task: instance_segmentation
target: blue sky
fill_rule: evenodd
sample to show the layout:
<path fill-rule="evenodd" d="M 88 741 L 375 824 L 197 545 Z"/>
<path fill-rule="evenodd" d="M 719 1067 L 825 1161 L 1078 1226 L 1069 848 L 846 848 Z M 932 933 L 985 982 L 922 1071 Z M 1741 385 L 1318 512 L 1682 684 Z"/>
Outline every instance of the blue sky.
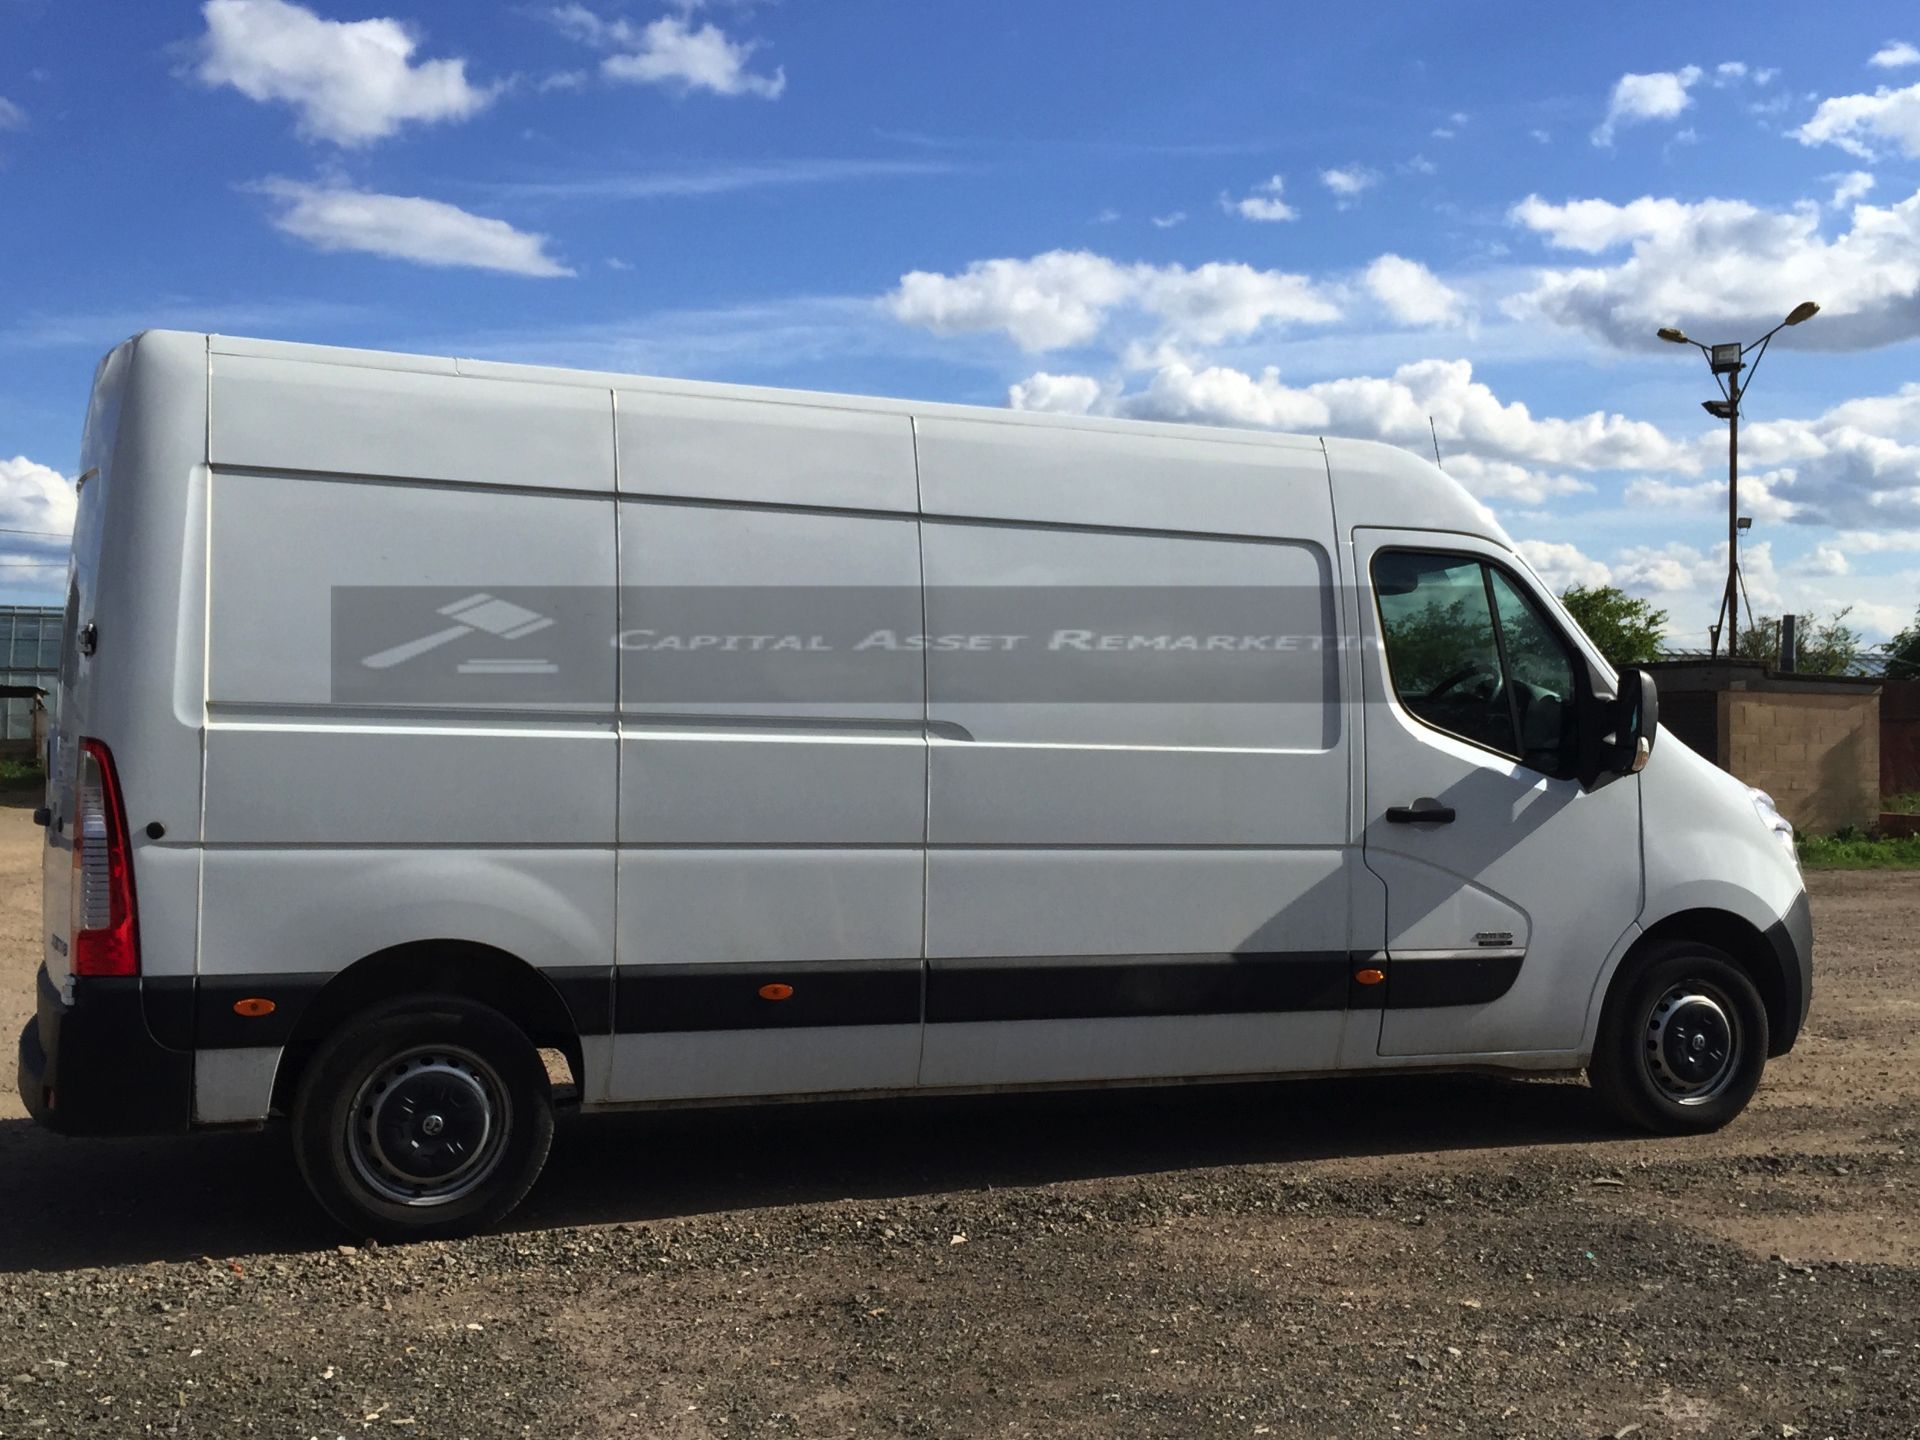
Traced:
<path fill-rule="evenodd" d="M 1431 415 L 1450 471 L 1488 504 L 1550 580 L 1615 582 L 1667 605 L 1680 643 L 1702 643 L 1724 564 L 1724 429 L 1698 411 L 1712 384 L 1698 356 L 1650 337 L 1665 322 L 1705 339 L 1751 338 L 1804 298 L 1826 309 L 1775 345 L 1744 412 L 1749 583 L 1760 610 L 1854 608 L 1878 636 L 1910 620 L 1920 596 L 1920 27 L 1887 5 L 1749 5 L 1736 26 L 1713 7 L 1350 6 L 872 1 L 423 5 L 396 0 L 213 0 L 213 4 L 0 0 L 0 475 L 0 530 L 64 530 L 86 388 L 99 354 L 135 329 L 166 326 L 784 385 L 1374 436 L 1425 450 Z M 59 540 L 0 533 L 0 600 L 57 600 Z"/>

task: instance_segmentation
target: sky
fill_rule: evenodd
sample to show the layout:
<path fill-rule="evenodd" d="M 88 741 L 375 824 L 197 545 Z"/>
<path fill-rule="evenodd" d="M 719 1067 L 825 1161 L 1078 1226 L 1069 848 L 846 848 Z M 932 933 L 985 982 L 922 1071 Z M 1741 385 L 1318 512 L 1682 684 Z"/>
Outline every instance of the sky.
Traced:
<path fill-rule="evenodd" d="M 1371 437 L 1432 455 L 1496 515 L 1551 584 L 1615 584 L 1666 608 L 1675 645 L 1703 646 L 1725 572 L 1726 427 L 1698 407 L 1718 393 L 1698 351 L 1654 339 L 1663 324 L 1710 342 L 1757 339 L 1803 299 L 1823 312 L 1777 337 L 1743 407 L 1741 509 L 1754 520 L 1741 557 L 1757 613 L 1845 608 L 1871 640 L 1902 629 L 1920 603 L 1920 13 L 1882 3 L 1748 4 L 1734 26 L 1719 6 L 1365 5 L 1049 0 L 606 0 L 458 5 L 407 0 L 0 0 L 0 603 L 57 603 L 80 431 L 93 365 L 125 336 L 153 326 L 738 382 Z"/>

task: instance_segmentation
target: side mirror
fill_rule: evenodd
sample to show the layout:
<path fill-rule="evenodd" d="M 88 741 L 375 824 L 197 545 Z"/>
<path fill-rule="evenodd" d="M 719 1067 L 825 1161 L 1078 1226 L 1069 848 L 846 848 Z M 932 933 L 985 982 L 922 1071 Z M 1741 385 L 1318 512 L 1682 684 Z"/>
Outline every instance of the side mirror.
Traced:
<path fill-rule="evenodd" d="M 1656 682 L 1643 670 L 1622 671 L 1615 699 L 1591 699 L 1583 722 L 1581 780 L 1590 789 L 1604 777 L 1618 777 L 1639 773 L 1650 758 L 1658 727 L 1658 698 Z"/>
<path fill-rule="evenodd" d="M 1621 674 L 1618 698 L 1614 701 L 1616 758 L 1614 769 L 1618 775 L 1637 774 L 1648 762 L 1657 733 L 1659 704 L 1656 682 L 1645 670 L 1636 669 Z"/>

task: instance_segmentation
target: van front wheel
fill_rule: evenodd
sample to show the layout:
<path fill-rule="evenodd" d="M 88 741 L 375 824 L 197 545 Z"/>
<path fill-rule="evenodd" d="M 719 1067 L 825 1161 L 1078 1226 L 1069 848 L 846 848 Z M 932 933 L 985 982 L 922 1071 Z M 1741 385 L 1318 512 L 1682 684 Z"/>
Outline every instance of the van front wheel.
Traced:
<path fill-rule="evenodd" d="M 1698 942 L 1676 941 L 1653 944 L 1616 983 L 1604 1011 L 1589 1071 L 1590 1083 L 1616 1114 L 1638 1127 L 1664 1134 L 1698 1133 L 1720 1128 L 1741 1112 L 1757 1088 L 1768 1052 L 1768 1025 L 1764 1004 L 1750 978 L 1724 952 Z"/>
<path fill-rule="evenodd" d="M 497 1010 L 456 996 L 422 994 L 393 998 L 344 1022 L 315 1052 L 300 1081 L 290 1117 L 296 1160 L 310 1190 L 333 1218 L 355 1234 L 386 1239 L 432 1238 L 458 1234 L 494 1224 L 514 1208 L 530 1189 L 545 1162 L 554 1132 L 550 1083 L 537 1051 L 523 1033 Z"/>

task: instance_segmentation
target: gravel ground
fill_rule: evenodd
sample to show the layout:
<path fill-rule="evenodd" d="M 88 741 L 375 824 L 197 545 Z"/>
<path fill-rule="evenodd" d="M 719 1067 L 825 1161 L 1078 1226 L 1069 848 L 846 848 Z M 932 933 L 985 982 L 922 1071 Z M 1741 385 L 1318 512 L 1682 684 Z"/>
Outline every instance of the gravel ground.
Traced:
<path fill-rule="evenodd" d="M 276 1135 L 117 1142 L 63 1141 L 32 1129 L 9 1090 L 0 1102 L 0 1437 L 24 1436 L 1243 1436 L 1920 1436 L 1919 980 L 1909 943 L 1920 914 L 1920 872 L 1813 877 L 1821 963 L 1810 1030 L 1738 1124 L 1706 1140 L 1650 1140 L 1614 1129 L 1576 1083 L 1440 1077 L 627 1116 L 563 1126 L 548 1174 L 506 1235 L 408 1248 L 347 1247 L 314 1215 Z M 0 1019 L 16 1030 L 30 1000 L 38 861 L 24 809 L 0 805 Z"/>

